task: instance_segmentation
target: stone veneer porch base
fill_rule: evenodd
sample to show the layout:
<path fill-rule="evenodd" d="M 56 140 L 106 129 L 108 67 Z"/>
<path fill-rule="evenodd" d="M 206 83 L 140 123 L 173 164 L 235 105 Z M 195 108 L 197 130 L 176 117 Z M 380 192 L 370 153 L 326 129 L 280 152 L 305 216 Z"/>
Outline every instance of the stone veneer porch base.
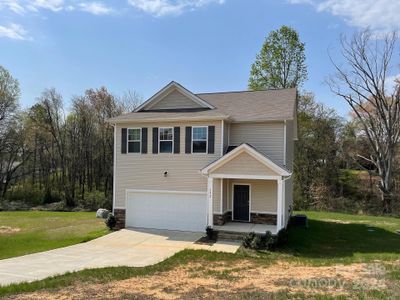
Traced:
<path fill-rule="evenodd" d="M 216 225 L 224 225 L 227 221 L 231 220 L 231 216 L 232 216 L 230 211 L 228 211 L 223 214 L 214 214 L 213 217 L 213 224 Z"/>
<path fill-rule="evenodd" d="M 263 224 L 276 225 L 277 223 L 277 217 L 275 214 L 257 213 L 251 213 L 250 216 L 250 223 L 259 224 Z M 214 214 L 213 217 L 213 224 L 216 225 L 221 226 L 225 224 L 227 222 L 232 220 L 232 211 L 228 211 L 223 214 Z"/>
<path fill-rule="evenodd" d="M 250 218 L 251 218 L 250 223 L 259 224 L 263 224 L 276 225 L 277 221 L 277 217 L 273 214 L 257 213 L 251 213 Z M 214 225 L 222 226 L 227 222 L 232 220 L 232 211 L 228 211 L 223 214 L 213 214 L 213 221 Z M 116 228 L 119 229 L 125 228 L 126 210 L 124 209 L 114 209 L 114 214 L 117 220 Z"/>
<path fill-rule="evenodd" d="M 117 221 L 116 228 L 116 229 L 120 229 L 125 228 L 125 227 L 126 209 L 114 209 L 114 216 L 115 216 Z"/>

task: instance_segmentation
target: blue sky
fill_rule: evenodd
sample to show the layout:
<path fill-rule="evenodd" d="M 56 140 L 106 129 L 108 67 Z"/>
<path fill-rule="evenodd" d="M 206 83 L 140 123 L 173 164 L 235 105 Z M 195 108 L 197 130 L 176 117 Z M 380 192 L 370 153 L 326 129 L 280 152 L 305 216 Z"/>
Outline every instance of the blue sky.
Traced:
<path fill-rule="evenodd" d="M 7 68 L 20 82 L 22 107 L 30 107 L 45 88 L 55 87 L 63 96 L 67 103 L 73 96 L 82 94 L 85 89 L 105 86 L 114 94 L 121 95 L 128 90 L 135 90 L 146 99 L 170 81 L 175 80 L 194 92 L 204 92 L 246 89 L 250 67 L 267 34 L 283 25 L 289 25 L 296 29 L 305 43 L 309 78 L 303 88 L 316 94 L 317 100 L 337 109 L 340 114 L 345 115 L 348 107 L 331 93 L 323 81 L 333 71 L 327 52 L 337 53 L 340 34 L 350 34 L 354 31 L 367 27 L 380 32 L 389 30 L 397 26 L 397 18 L 400 13 L 400 1 L 395 0 L 149 0 L 80 1 L 76 0 L 0 0 L 0 64 Z"/>

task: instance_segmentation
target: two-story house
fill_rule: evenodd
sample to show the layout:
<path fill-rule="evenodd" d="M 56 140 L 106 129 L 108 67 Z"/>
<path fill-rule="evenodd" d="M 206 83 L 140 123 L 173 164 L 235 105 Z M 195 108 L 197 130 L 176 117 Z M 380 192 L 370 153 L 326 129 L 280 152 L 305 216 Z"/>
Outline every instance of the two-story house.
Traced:
<path fill-rule="evenodd" d="M 296 89 L 206 93 L 194 94 L 175 82 L 171 82 L 131 113 L 112 118 L 109 122 L 114 125 L 114 183 L 113 210 L 121 227 L 133 227 L 193 231 L 204 231 L 207 226 L 221 228 L 232 222 L 244 222 L 252 224 L 266 224 L 273 233 L 286 226 L 290 215 L 292 203 L 292 170 L 294 141 L 296 137 Z"/>

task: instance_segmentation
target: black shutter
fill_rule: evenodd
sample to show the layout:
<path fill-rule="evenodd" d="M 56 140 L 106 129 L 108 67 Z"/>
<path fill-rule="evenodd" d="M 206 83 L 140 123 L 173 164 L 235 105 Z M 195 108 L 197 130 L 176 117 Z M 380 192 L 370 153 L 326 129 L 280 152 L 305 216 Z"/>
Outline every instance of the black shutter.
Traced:
<path fill-rule="evenodd" d="M 178 154 L 179 152 L 180 154 L 180 127 L 174 127 L 174 153 Z"/>
<path fill-rule="evenodd" d="M 192 128 L 191 126 L 187 126 L 185 129 L 185 153 L 191 153 L 192 134 Z"/>
<path fill-rule="evenodd" d="M 121 128 L 121 152 L 122 154 L 126 154 L 127 152 L 127 128 Z"/>
<path fill-rule="evenodd" d="M 208 152 L 209 154 L 213 154 L 215 150 L 215 126 L 208 126 Z"/>
<path fill-rule="evenodd" d="M 152 153 L 154 154 L 158 154 L 158 128 L 156 127 L 152 129 L 153 138 L 152 149 L 153 147 Z"/>
<path fill-rule="evenodd" d="M 141 148 L 142 146 L 141 152 L 142 154 L 146 154 L 147 152 L 148 136 L 148 132 L 147 128 L 142 128 L 141 133 Z"/>

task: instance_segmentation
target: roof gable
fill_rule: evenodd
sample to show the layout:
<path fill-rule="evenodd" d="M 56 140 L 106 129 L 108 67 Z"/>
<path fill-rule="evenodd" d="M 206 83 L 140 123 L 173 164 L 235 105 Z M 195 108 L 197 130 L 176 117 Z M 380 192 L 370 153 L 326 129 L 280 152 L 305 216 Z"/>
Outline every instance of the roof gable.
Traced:
<path fill-rule="evenodd" d="M 150 98 L 136 109 L 135 112 L 144 111 L 159 111 L 182 110 L 189 110 L 187 111 L 196 110 L 213 109 L 214 107 L 206 101 L 195 95 L 191 92 L 176 82 L 173 81 L 166 86 Z"/>
<path fill-rule="evenodd" d="M 284 168 L 280 166 L 248 144 L 242 144 L 201 170 L 202 174 L 220 173 L 220 172 L 224 173 L 235 174 L 236 169 L 240 170 L 241 174 L 250 175 L 259 175 L 286 176 L 290 176 L 290 173 Z"/>
<path fill-rule="evenodd" d="M 244 151 L 238 155 L 233 159 L 211 170 L 210 173 L 219 174 L 230 174 L 251 175 L 266 175 L 277 176 L 281 175 L 274 170 L 262 163 L 246 152 Z"/>

